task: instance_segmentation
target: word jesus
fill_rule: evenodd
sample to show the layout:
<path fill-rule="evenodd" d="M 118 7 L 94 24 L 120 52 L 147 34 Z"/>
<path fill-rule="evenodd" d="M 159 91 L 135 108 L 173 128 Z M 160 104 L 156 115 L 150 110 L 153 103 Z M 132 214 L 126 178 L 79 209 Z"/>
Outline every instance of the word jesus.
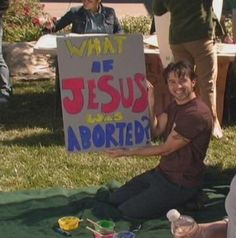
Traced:
<path fill-rule="evenodd" d="M 119 79 L 115 81 L 120 85 L 118 87 L 114 85 L 114 79 L 112 75 L 105 75 L 101 76 L 98 80 L 92 79 L 88 80 L 81 77 L 77 78 L 70 78 L 62 80 L 62 90 L 69 90 L 71 96 L 65 96 L 62 101 L 63 101 L 63 106 L 66 112 L 70 114 L 79 114 L 83 110 L 90 110 L 99 111 L 103 113 L 112 113 L 119 109 L 121 105 L 125 109 L 131 109 L 132 112 L 137 113 L 144 112 L 148 105 L 147 88 L 145 82 L 145 75 L 138 73 L 136 73 L 133 78 L 129 77 L 125 79 Z M 111 100 L 101 101 L 98 95 L 102 95 L 100 94 L 103 93 Z M 87 94 L 88 100 L 85 100 L 85 93 Z M 125 95 L 125 91 L 126 91 L 128 95 Z"/>

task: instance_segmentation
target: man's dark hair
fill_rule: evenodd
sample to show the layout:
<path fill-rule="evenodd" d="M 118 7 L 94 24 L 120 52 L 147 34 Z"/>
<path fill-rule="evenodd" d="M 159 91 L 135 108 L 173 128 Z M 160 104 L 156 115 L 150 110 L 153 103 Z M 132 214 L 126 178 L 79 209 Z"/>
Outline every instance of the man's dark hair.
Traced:
<path fill-rule="evenodd" d="M 180 77 L 184 77 L 186 75 L 192 80 L 196 80 L 197 76 L 194 71 L 193 66 L 186 61 L 178 61 L 180 62 L 172 63 L 171 63 L 164 69 L 163 76 L 166 82 L 168 78 L 170 73 L 173 72 L 180 78 Z"/>

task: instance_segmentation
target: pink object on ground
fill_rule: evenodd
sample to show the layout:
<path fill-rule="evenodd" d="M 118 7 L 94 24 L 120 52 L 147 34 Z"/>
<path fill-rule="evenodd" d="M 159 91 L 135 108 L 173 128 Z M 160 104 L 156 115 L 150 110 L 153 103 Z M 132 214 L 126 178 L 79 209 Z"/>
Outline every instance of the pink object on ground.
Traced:
<path fill-rule="evenodd" d="M 114 238 L 115 237 L 115 233 L 109 233 L 111 234 L 102 235 L 94 234 L 94 238 Z"/>

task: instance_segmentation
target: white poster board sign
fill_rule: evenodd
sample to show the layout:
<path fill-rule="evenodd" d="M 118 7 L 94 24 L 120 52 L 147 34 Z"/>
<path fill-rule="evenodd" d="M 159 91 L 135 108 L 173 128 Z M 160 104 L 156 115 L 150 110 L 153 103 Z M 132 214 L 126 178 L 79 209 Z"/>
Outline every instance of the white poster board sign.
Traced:
<path fill-rule="evenodd" d="M 221 15 L 222 14 L 223 0 L 213 0 L 213 9 L 219 21 L 220 21 Z"/>
<path fill-rule="evenodd" d="M 166 67 L 169 63 L 173 61 L 173 57 L 172 52 L 170 48 L 169 41 L 169 33 L 170 17 L 170 13 L 168 12 L 161 16 L 156 16 L 154 17 L 155 23 L 155 28 L 157 29 L 157 33 L 158 43 L 160 51 L 160 57 L 162 61 L 163 67 Z M 216 15 L 219 20 L 220 20 L 222 9 L 223 0 L 213 0 L 213 8 Z"/>
<path fill-rule="evenodd" d="M 173 61 L 173 56 L 172 52 L 170 48 L 169 41 L 169 35 L 170 17 L 170 13 L 168 12 L 161 16 L 156 16 L 154 17 L 155 23 L 155 28 L 157 29 L 156 33 L 157 31 L 158 44 L 160 52 L 160 57 L 164 68 L 165 67 L 169 64 L 169 63 Z"/>
<path fill-rule="evenodd" d="M 143 146 L 150 142 L 150 137 L 146 75 L 142 35 L 138 34 L 131 35 L 83 35 L 75 37 L 57 37 L 59 72 L 61 97 L 66 148 L 70 152 L 82 152 L 103 150 L 109 148 Z"/>

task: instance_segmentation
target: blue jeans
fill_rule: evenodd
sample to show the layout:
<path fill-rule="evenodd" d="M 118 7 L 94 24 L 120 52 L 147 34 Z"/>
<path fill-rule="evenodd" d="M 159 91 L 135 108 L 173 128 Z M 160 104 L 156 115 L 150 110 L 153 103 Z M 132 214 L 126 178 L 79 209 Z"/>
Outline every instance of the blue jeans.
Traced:
<path fill-rule="evenodd" d="M 9 70 L 3 57 L 2 50 L 2 39 L 3 33 L 2 18 L 0 18 L 0 94 L 2 94 L 6 96 L 10 96 L 11 88 L 11 84 L 9 74 Z"/>

